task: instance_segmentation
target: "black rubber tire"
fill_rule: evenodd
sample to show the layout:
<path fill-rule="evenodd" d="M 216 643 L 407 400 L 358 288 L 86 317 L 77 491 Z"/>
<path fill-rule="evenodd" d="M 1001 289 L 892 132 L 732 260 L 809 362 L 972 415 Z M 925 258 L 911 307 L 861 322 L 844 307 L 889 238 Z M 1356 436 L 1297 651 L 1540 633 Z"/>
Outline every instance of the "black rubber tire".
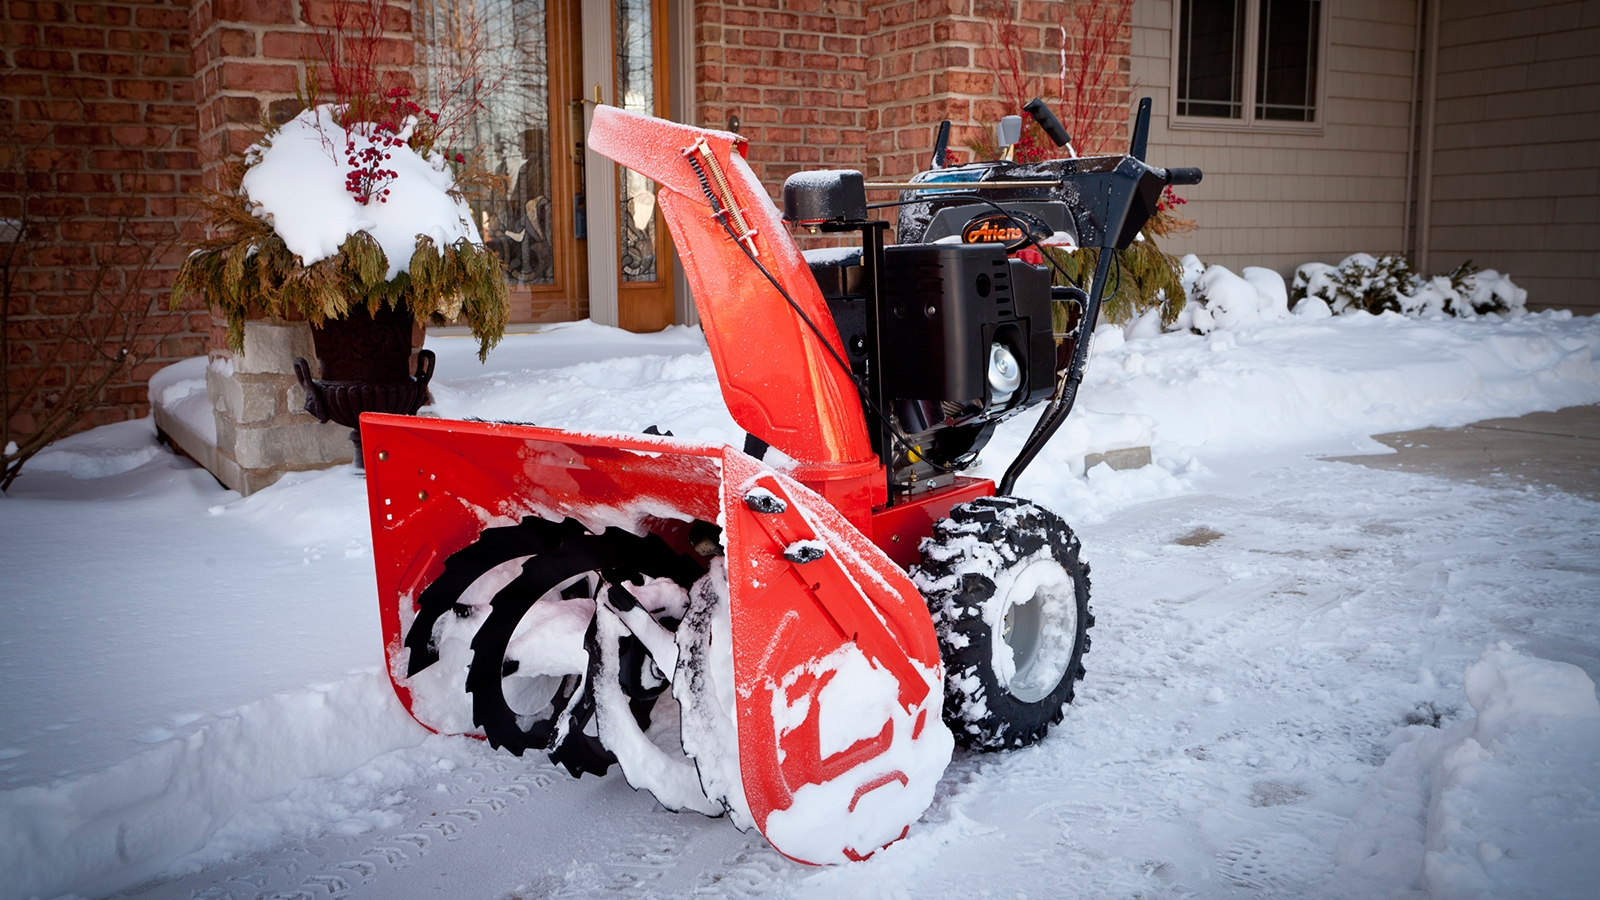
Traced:
<path fill-rule="evenodd" d="M 1095 623 L 1089 607 L 1089 565 L 1080 558 L 1080 542 L 1060 516 L 1024 500 L 1008 497 L 985 497 L 952 508 L 950 517 L 935 524 L 933 537 L 922 545 L 922 562 L 912 574 L 924 594 L 934 621 L 946 672 L 944 718 L 960 745 L 981 750 L 1015 749 L 1037 743 L 1063 718 L 1065 706 L 1073 701 L 1076 682 L 1085 675 L 1082 658 L 1090 648 L 1089 628 Z M 1072 580 L 1075 621 L 1071 654 L 1054 687 L 1038 697 L 1021 698 L 1002 685 L 992 663 L 996 637 L 983 615 L 984 604 L 996 595 L 995 578 L 972 569 L 974 538 L 991 565 L 1020 572 L 1045 548 Z"/>
<path fill-rule="evenodd" d="M 528 749 L 549 750 L 551 760 L 565 766 L 576 778 L 587 772 L 603 774 L 614 760 L 586 729 L 593 714 L 593 701 L 587 688 L 587 675 L 565 677 L 552 702 L 553 714 L 524 728 L 507 702 L 502 687 L 507 646 L 516 627 L 533 604 L 563 582 L 587 572 L 604 572 L 606 581 L 635 580 L 640 576 L 668 577 L 687 588 L 705 572 L 692 558 L 679 554 L 657 535 L 638 536 L 613 527 L 592 535 L 571 519 L 556 526 L 559 541 L 537 552 L 523 563 L 522 573 L 493 597 L 490 612 L 472 640 L 473 659 L 467 673 L 466 690 L 473 695 L 473 722 L 482 728 L 491 746 L 506 749 L 519 757 Z M 567 715 L 566 736 L 557 744 L 563 713 Z"/>

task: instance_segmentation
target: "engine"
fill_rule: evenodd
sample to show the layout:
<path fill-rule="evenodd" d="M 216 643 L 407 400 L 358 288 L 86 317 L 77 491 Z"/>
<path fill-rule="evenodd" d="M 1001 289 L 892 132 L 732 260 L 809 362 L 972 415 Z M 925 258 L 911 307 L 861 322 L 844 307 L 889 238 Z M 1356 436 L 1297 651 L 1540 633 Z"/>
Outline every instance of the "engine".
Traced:
<path fill-rule="evenodd" d="M 811 251 L 806 255 L 832 313 L 854 372 L 865 379 L 871 374 L 876 356 L 879 381 L 894 432 L 888 454 L 896 486 L 908 492 L 937 483 L 940 475 L 968 469 L 997 424 L 1046 399 L 1053 392 L 1056 356 L 1051 321 L 1051 279 L 1048 269 L 1010 258 L 999 243 L 902 244 L 885 248 L 875 313 L 880 331 L 879 350 L 875 355 L 869 329 L 870 278 L 861 249 Z"/>

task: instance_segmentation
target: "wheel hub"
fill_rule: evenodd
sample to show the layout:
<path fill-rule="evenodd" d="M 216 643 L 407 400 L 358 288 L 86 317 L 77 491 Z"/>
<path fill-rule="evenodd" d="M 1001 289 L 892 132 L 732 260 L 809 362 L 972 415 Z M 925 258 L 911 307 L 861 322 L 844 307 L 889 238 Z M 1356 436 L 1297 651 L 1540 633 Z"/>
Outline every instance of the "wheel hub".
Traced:
<path fill-rule="evenodd" d="M 1028 564 L 1017 573 L 1001 595 L 1001 641 L 995 642 L 995 672 L 1002 686 L 1021 702 L 1036 702 L 1049 694 L 1061 681 L 1071 661 L 1072 637 L 1077 631 L 1077 610 L 1072 579 L 1063 567 L 1052 559 L 1040 559 Z"/>

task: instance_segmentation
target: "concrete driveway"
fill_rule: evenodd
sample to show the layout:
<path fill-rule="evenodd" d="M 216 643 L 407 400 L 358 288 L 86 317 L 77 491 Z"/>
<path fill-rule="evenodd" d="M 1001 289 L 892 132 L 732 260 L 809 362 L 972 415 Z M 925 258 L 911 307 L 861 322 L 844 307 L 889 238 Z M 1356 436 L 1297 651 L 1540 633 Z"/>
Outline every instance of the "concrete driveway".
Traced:
<path fill-rule="evenodd" d="M 1335 457 L 1331 459 L 1380 469 L 1412 471 L 1482 484 L 1524 483 L 1545 485 L 1600 501 L 1600 404 L 1531 414 L 1516 418 L 1491 419 L 1456 428 L 1436 428 L 1376 435 L 1375 439 L 1396 450 L 1394 454 Z"/>

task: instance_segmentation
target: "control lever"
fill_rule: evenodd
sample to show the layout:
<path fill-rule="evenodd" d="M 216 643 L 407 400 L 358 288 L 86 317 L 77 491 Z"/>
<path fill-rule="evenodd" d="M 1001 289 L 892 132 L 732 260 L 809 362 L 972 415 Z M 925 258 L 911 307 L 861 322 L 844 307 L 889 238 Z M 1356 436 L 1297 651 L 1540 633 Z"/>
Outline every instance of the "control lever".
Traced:
<path fill-rule="evenodd" d="M 1129 155 L 1142 162 L 1146 159 L 1147 152 L 1152 102 L 1148 96 L 1140 99 Z"/>
<path fill-rule="evenodd" d="M 1014 150 L 1014 145 L 1020 140 L 1022 123 L 1021 116 L 1003 116 L 996 126 L 996 144 L 1000 148 L 1002 159 L 1009 161 L 1013 160 Z"/>
<path fill-rule="evenodd" d="M 1066 147 L 1070 145 L 1071 138 L 1064 127 L 1042 99 L 1036 97 L 1023 106 L 1023 110 L 1031 115 L 1057 147 Z"/>
<path fill-rule="evenodd" d="M 930 168 L 935 169 L 945 168 L 951 125 L 951 121 L 943 120 L 939 126 L 933 150 L 933 154 Z"/>

